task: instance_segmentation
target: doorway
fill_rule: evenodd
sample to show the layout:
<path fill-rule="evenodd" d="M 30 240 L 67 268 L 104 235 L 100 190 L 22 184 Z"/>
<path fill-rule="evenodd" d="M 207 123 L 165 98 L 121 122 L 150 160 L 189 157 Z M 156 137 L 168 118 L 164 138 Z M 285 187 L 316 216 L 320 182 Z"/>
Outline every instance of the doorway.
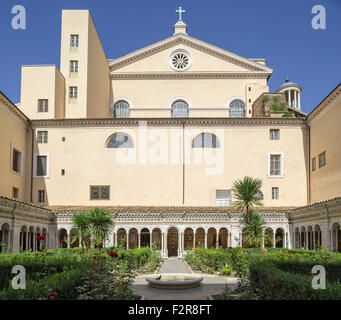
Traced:
<path fill-rule="evenodd" d="M 168 257 L 177 257 L 178 253 L 178 230 L 174 227 L 172 227 L 168 230 L 167 239 Z"/>

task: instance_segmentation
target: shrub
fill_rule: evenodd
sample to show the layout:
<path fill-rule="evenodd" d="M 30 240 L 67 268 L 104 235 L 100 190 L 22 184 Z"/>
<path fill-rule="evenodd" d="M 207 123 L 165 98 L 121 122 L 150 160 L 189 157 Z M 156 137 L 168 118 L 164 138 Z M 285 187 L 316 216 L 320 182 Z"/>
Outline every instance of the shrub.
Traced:
<path fill-rule="evenodd" d="M 26 289 L 23 290 L 10 288 L 0 291 L 0 300 L 46 300 L 52 298 L 48 293 L 55 292 L 57 293 L 53 298 L 59 300 L 68 299 L 77 299 L 78 294 L 75 288 L 81 284 L 83 280 L 86 270 L 83 266 L 83 268 L 68 270 L 63 272 L 49 276 L 39 281 L 33 280 L 28 280 L 26 283 Z"/>
<path fill-rule="evenodd" d="M 288 272 L 282 270 L 277 266 L 277 262 L 267 261 L 263 261 L 260 263 L 252 263 L 250 266 L 250 287 L 251 291 L 257 293 L 261 299 L 278 300 L 299 300 L 322 299 L 341 299 L 341 284 L 338 282 L 333 282 L 327 281 L 326 288 L 325 290 L 314 290 L 311 283 L 312 279 L 312 275 L 305 275 Z"/>

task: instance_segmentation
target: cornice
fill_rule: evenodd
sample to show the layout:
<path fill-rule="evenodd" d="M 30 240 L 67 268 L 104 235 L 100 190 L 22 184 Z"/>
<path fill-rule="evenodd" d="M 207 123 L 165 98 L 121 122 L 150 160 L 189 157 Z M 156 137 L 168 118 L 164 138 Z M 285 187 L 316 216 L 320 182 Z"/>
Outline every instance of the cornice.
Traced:
<path fill-rule="evenodd" d="M 321 112 L 325 110 L 328 105 L 338 97 L 341 93 L 341 83 L 332 91 L 331 91 L 327 97 L 319 103 L 319 105 L 314 108 L 310 113 L 307 118 L 307 123 L 309 124 L 318 117 L 321 113 Z"/>
<path fill-rule="evenodd" d="M 1 103 L 7 107 L 9 111 L 15 115 L 18 118 L 23 121 L 26 125 L 30 125 L 30 121 L 28 117 L 10 100 L 0 91 L 0 103 Z"/>
<path fill-rule="evenodd" d="M 259 126 L 270 125 L 293 126 L 307 127 L 304 118 L 135 118 L 117 119 L 113 118 L 97 119 L 85 119 L 47 119 L 31 120 L 32 127 L 66 127 L 70 126 L 77 127 L 87 127 L 116 126 L 138 126 L 140 122 L 145 122 L 150 125 L 206 125 L 219 125 L 242 126 Z"/>
<path fill-rule="evenodd" d="M 220 72 L 207 72 L 209 71 L 195 72 L 186 71 L 184 72 L 132 72 L 118 73 L 114 72 L 110 73 L 110 78 L 113 80 L 143 80 L 147 79 L 151 80 L 168 79 L 190 79 L 188 80 L 197 79 L 247 79 L 251 78 L 256 79 L 266 79 L 272 73 L 260 71 L 248 71 L 246 72 L 242 71 Z"/>
<path fill-rule="evenodd" d="M 233 63 L 255 71 L 264 71 L 271 74 L 273 70 L 266 66 L 233 53 L 187 35 L 181 34 L 172 36 L 123 56 L 109 61 L 109 70 L 111 71 L 116 70 L 130 64 L 179 44 L 183 44 L 219 58 Z"/>

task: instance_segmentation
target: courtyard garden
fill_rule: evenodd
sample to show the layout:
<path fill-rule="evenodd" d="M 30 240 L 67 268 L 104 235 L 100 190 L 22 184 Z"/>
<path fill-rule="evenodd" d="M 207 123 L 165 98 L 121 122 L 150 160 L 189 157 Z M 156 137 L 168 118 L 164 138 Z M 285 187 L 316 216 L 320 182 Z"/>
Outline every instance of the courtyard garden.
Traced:
<path fill-rule="evenodd" d="M 307 250 L 270 248 L 227 248 L 208 249 L 196 247 L 192 250 L 188 250 L 185 259 L 195 272 L 198 271 L 209 274 L 214 274 L 224 276 L 234 276 L 238 278 L 238 287 L 232 292 L 227 286 L 223 293 L 213 298 L 217 299 L 240 299 L 295 300 L 326 299 L 341 299 L 341 254 L 327 251 L 322 248 L 314 251 Z M 318 265 L 323 266 L 326 271 L 326 289 L 313 289 L 312 284 L 313 277 L 317 275 L 312 273 L 313 267 Z"/>

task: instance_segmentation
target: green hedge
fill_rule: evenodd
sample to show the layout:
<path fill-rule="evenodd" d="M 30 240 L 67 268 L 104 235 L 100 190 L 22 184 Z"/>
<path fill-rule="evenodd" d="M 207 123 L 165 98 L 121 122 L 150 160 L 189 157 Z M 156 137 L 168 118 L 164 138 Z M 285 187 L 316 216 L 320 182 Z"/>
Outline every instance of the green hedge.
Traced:
<path fill-rule="evenodd" d="M 325 267 L 326 271 L 326 276 L 327 280 L 332 281 L 337 281 L 341 282 L 341 261 L 325 263 L 320 261 L 320 262 L 301 261 L 297 262 L 288 260 L 290 261 L 279 261 L 277 265 L 278 265 L 278 268 L 284 271 L 303 275 L 310 274 L 312 269 L 315 265 L 319 264 Z"/>
<path fill-rule="evenodd" d="M 118 259 L 119 261 L 123 261 L 132 269 L 137 269 L 142 267 L 148 261 L 152 254 L 152 252 L 150 248 L 146 247 L 142 247 L 140 248 L 136 248 L 127 250 L 123 249 L 119 249 L 118 252 Z"/>
<path fill-rule="evenodd" d="M 251 290 L 257 294 L 261 299 L 276 300 L 290 300 L 333 299 L 337 300 L 341 299 L 341 284 L 338 282 L 327 281 L 325 290 L 314 290 L 312 287 L 312 281 L 311 268 L 307 275 L 293 273 L 284 271 L 279 268 L 276 262 L 268 261 L 262 261 L 257 263 L 252 263 L 249 268 L 250 272 L 250 284 Z"/>
<path fill-rule="evenodd" d="M 32 300 L 51 299 L 48 292 L 55 292 L 58 294 L 53 298 L 58 300 L 67 299 L 76 299 L 78 295 L 75 289 L 76 287 L 81 285 L 83 281 L 82 277 L 86 274 L 86 268 L 67 270 L 63 272 L 49 276 L 39 281 L 31 280 L 26 281 L 26 289 L 16 289 L 11 288 L 0 291 L 0 300 Z"/>
<path fill-rule="evenodd" d="M 74 255 L 68 254 L 49 254 L 45 255 L 41 252 L 36 252 L 32 253 L 26 252 L 28 253 L 8 254 L 0 254 L 0 290 L 9 287 L 12 279 L 15 275 L 11 273 L 12 269 L 14 265 L 21 265 L 25 267 L 27 280 L 39 280 L 43 277 L 62 272 L 66 269 L 75 269 L 81 266 L 88 265 L 92 262 L 91 258 L 75 254 Z"/>

